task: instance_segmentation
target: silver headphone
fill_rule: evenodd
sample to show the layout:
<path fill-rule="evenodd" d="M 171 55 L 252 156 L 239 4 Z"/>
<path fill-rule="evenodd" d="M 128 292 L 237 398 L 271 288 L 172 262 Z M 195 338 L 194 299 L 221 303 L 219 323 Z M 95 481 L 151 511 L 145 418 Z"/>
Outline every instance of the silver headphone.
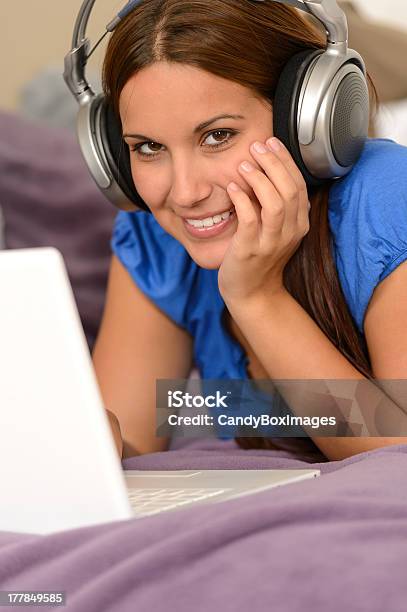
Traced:
<path fill-rule="evenodd" d="M 308 49 L 293 56 L 284 67 L 279 78 L 273 104 L 274 134 L 286 145 L 303 175 L 308 187 L 313 188 L 346 175 L 360 156 L 368 133 L 369 121 L 369 97 L 364 60 L 356 51 L 348 48 L 348 30 L 346 16 L 334 0 L 251 0 L 258 2 L 271 1 L 292 6 L 314 16 L 324 25 L 327 33 L 327 45 L 325 49 Z M 142 210 L 151 212 L 137 192 L 132 179 L 128 148 L 123 145 L 121 123 L 103 94 L 95 94 L 86 79 L 85 69 L 90 53 L 90 42 L 86 35 L 87 23 L 96 0 L 84 0 L 75 23 L 71 49 L 65 57 L 64 79 L 78 103 L 77 132 L 82 153 L 92 176 L 103 193 L 117 208 L 129 211 Z M 130 0 L 106 27 L 105 35 L 113 30 L 142 0 Z"/>

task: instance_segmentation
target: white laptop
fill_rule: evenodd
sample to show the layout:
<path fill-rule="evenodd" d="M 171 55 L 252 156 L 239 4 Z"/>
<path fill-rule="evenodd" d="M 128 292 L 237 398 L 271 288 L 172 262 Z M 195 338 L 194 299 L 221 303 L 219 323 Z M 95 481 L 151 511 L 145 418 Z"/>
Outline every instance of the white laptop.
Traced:
<path fill-rule="evenodd" d="M 269 470 L 235 470 L 123 471 L 111 432 L 73 293 L 61 253 L 53 247 L 0 251 L 0 484 L 1 488 L 0 531 L 46 533 L 181 509 L 190 505 L 217 502 L 277 486 L 319 476 L 321 471 L 313 469 Z"/>

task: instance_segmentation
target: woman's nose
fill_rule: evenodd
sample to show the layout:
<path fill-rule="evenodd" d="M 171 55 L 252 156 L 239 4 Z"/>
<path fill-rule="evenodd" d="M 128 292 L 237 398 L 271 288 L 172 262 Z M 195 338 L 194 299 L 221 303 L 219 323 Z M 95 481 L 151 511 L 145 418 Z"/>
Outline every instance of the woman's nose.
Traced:
<path fill-rule="evenodd" d="M 211 187 L 210 178 L 206 176 L 202 168 L 193 167 L 193 164 L 184 163 L 174 167 L 171 191 L 171 199 L 173 203 L 182 208 L 188 208 L 198 204 L 202 200 L 208 198 L 211 192 Z"/>

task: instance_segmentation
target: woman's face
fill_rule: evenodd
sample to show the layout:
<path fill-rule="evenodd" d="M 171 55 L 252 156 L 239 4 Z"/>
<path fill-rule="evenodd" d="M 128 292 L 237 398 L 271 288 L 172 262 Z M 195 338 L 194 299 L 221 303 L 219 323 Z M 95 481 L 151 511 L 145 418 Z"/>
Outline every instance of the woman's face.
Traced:
<path fill-rule="evenodd" d="M 269 105 L 254 96 L 250 90 L 238 84 L 187 65 L 163 62 L 157 62 L 134 75 L 126 84 L 120 96 L 120 110 L 124 139 L 129 146 L 133 180 L 137 190 L 162 228 L 180 242 L 199 266 L 208 269 L 219 269 L 231 239 L 237 228 L 236 212 L 222 226 L 189 232 L 185 219 L 206 219 L 234 208 L 226 188 L 233 180 L 256 202 L 254 192 L 239 174 L 238 167 L 242 161 L 249 160 L 259 168 L 249 151 L 250 145 L 256 140 L 264 141 L 272 135 L 273 118 Z M 214 118 L 226 114 L 240 117 Z"/>

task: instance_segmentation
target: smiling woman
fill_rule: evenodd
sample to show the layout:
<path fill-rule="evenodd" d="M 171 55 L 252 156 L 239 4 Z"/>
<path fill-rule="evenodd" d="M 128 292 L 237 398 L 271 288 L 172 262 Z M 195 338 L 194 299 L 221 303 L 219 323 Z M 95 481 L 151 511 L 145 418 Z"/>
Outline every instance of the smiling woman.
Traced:
<path fill-rule="evenodd" d="M 225 378 L 266 377 L 270 379 L 358 378 L 376 379 L 362 323 L 375 287 L 407 257 L 407 212 L 398 205 L 393 212 L 391 204 L 402 201 L 406 179 L 398 180 L 399 169 L 407 163 L 407 150 L 389 141 L 368 139 L 351 172 L 339 180 L 313 180 L 305 166 L 274 134 L 279 132 L 285 114 L 274 115 L 276 89 L 283 69 L 294 56 L 316 59 L 327 42 L 294 8 L 273 2 L 255 3 L 245 0 L 166 0 L 151 0 L 138 4 L 118 24 L 110 39 L 103 69 L 104 92 L 114 120 L 121 126 L 123 141 L 118 162 L 127 165 L 135 196 L 143 201 L 145 212 L 119 212 L 111 247 L 137 286 L 173 321 L 193 338 L 195 359 L 203 378 Z M 313 442 L 331 459 L 390 443 L 377 437 L 369 444 L 362 438 L 347 445 L 341 439 L 312 437 Z M 236 435 L 237 443 L 244 447 L 278 448 L 278 439 Z M 95 368 L 103 359 L 101 346 L 108 350 L 106 326 L 102 326 L 101 339 L 95 353 Z M 128 417 L 125 429 L 136 431 L 142 421 Z M 368 75 L 367 80 L 372 104 L 375 100 L 375 89 Z M 352 124 L 354 130 L 361 113 L 358 109 Z M 287 98 L 285 116 L 289 114 L 290 102 Z"/>
<path fill-rule="evenodd" d="M 148 205 L 157 222 L 184 246 L 197 264 L 206 269 L 218 269 L 222 262 L 231 237 L 236 230 L 237 219 L 233 213 L 234 205 L 226 187 L 235 178 L 244 186 L 243 178 L 238 178 L 236 170 L 252 141 L 271 133 L 273 121 L 270 106 L 253 95 L 250 90 L 236 83 L 188 65 L 160 61 L 138 71 L 129 78 L 121 91 L 119 107 L 125 142 L 129 145 L 131 174 L 139 194 Z M 239 109 L 242 113 L 232 112 L 216 113 L 217 109 L 228 110 Z M 222 214 L 229 216 L 222 220 Z"/>

